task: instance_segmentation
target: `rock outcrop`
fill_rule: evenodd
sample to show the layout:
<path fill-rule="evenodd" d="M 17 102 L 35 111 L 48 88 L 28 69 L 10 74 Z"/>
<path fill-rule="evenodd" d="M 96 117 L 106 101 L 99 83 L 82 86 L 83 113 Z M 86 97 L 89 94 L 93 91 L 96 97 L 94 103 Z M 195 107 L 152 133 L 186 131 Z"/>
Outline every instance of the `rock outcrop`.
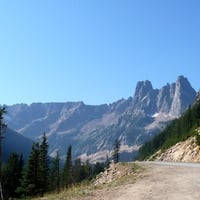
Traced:
<path fill-rule="evenodd" d="M 100 185 L 107 184 L 119 179 L 123 177 L 132 174 L 130 173 L 134 173 L 133 167 L 126 165 L 122 163 L 111 163 L 109 168 L 105 170 L 106 171 L 100 173 L 96 178 L 94 182 L 94 184 L 95 186 Z"/>

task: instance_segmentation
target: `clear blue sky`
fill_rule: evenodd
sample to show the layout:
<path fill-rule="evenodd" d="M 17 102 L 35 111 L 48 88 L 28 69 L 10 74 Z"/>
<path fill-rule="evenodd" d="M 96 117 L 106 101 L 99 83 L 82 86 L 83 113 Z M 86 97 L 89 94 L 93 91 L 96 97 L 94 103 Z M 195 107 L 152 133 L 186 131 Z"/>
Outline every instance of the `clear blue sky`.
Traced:
<path fill-rule="evenodd" d="M 110 103 L 122 98 L 133 96 L 137 81 L 149 79 L 155 88 L 159 88 L 167 83 L 175 82 L 179 74 L 187 77 L 192 85 L 196 90 L 200 89 L 200 0 L 69 0 L 0 0 L 0 83 L 1 87 L 0 104 L 7 104 L 41 102 L 50 102 L 83 101 L 87 104 L 95 104 Z"/>

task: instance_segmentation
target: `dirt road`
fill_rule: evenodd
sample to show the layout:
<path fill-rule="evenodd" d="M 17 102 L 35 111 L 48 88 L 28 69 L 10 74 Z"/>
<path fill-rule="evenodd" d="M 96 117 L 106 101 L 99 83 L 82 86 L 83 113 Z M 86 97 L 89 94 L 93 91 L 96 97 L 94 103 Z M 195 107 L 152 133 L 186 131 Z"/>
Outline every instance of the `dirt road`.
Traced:
<path fill-rule="evenodd" d="M 115 187 L 98 190 L 94 193 L 92 197 L 85 198 L 88 200 L 92 199 L 99 200 L 200 200 L 200 167 L 194 166 L 179 166 L 166 164 L 164 165 L 149 163 L 143 163 L 147 169 L 142 177 L 132 184 L 126 184 Z"/>

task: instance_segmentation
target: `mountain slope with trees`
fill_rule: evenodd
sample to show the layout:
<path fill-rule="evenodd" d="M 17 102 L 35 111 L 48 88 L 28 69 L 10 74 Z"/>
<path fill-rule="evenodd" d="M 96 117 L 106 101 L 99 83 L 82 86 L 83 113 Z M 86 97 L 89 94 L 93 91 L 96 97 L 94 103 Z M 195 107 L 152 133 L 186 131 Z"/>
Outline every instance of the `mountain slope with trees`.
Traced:
<path fill-rule="evenodd" d="M 154 137 L 153 138 L 153 139 L 146 143 L 141 147 L 139 151 L 139 155 L 138 159 L 142 160 L 146 159 L 155 153 L 159 150 L 163 151 L 176 144 L 181 141 L 183 141 L 187 139 L 192 136 L 195 136 L 197 142 L 200 146 L 200 136 L 198 130 L 198 129 L 200 125 L 200 101 L 198 98 L 196 102 L 193 106 L 190 106 L 183 114 L 180 118 L 176 119 L 159 134 Z"/>
<path fill-rule="evenodd" d="M 74 159 L 72 156 L 72 146 L 69 146 L 67 150 L 64 166 L 61 165 L 60 161 L 59 152 L 55 158 L 50 159 L 48 155 L 48 144 L 45 132 L 43 136 L 41 142 L 35 142 L 32 147 L 27 163 L 24 162 L 22 154 L 20 155 L 13 153 L 10 155 L 8 161 L 3 165 L 2 172 L 2 181 L 3 195 L 4 199 L 15 198 L 27 198 L 37 196 L 42 196 L 48 192 L 58 192 L 62 190 L 71 189 L 71 187 L 83 181 L 87 181 L 92 179 L 99 173 L 103 171 L 107 165 L 107 163 L 102 163 L 90 164 L 89 161 L 83 162 L 79 159 Z"/>

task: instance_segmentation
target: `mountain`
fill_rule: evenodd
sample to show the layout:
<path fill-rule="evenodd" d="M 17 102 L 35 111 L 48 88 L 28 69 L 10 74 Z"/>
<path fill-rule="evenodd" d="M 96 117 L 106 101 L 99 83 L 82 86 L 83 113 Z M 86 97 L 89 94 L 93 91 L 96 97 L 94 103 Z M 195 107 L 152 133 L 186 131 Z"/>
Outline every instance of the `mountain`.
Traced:
<path fill-rule="evenodd" d="M 22 104 L 16 104 L 7 108 L 8 113 L 6 120 L 9 126 L 16 131 L 25 136 L 35 140 L 41 137 L 44 131 L 46 132 L 50 146 L 50 154 L 54 155 L 58 148 L 61 156 L 65 157 L 66 149 L 70 143 L 73 147 L 73 152 L 74 156 L 80 156 L 94 160 L 99 160 L 104 159 L 107 153 L 109 156 L 115 139 L 119 138 L 121 142 L 121 150 L 132 155 L 132 151 L 137 151 L 139 147 L 151 138 L 162 129 L 171 120 L 180 116 L 195 99 L 196 93 L 186 78 L 180 75 L 176 82 L 171 84 L 166 85 L 160 89 L 154 89 L 150 81 L 139 81 L 136 86 L 134 96 L 127 99 L 123 99 L 108 105 L 106 104 L 93 106 L 91 105 L 86 105 L 82 102 L 50 103 L 34 103 L 30 105 Z"/>
<path fill-rule="evenodd" d="M 192 105 L 184 112 L 180 118 L 174 120 L 160 133 L 156 135 L 149 141 L 144 144 L 139 150 L 139 154 L 138 159 L 142 160 L 150 158 L 152 159 L 160 157 L 159 159 L 165 160 L 178 161 L 191 161 L 200 160 L 200 100 L 197 98 L 193 105 Z"/>
<path fill-rule="evenodd" d="M 7 128 L 6 132 L 2 141 L 2 149 L 3 161 L 6 161 L 10 155 L 14 152 L 18 154 L 18 155 L 23 154 L 24 160 L 27 160 L 33 143 L 33 140 L 27 138 L 8 128 Z"/>

